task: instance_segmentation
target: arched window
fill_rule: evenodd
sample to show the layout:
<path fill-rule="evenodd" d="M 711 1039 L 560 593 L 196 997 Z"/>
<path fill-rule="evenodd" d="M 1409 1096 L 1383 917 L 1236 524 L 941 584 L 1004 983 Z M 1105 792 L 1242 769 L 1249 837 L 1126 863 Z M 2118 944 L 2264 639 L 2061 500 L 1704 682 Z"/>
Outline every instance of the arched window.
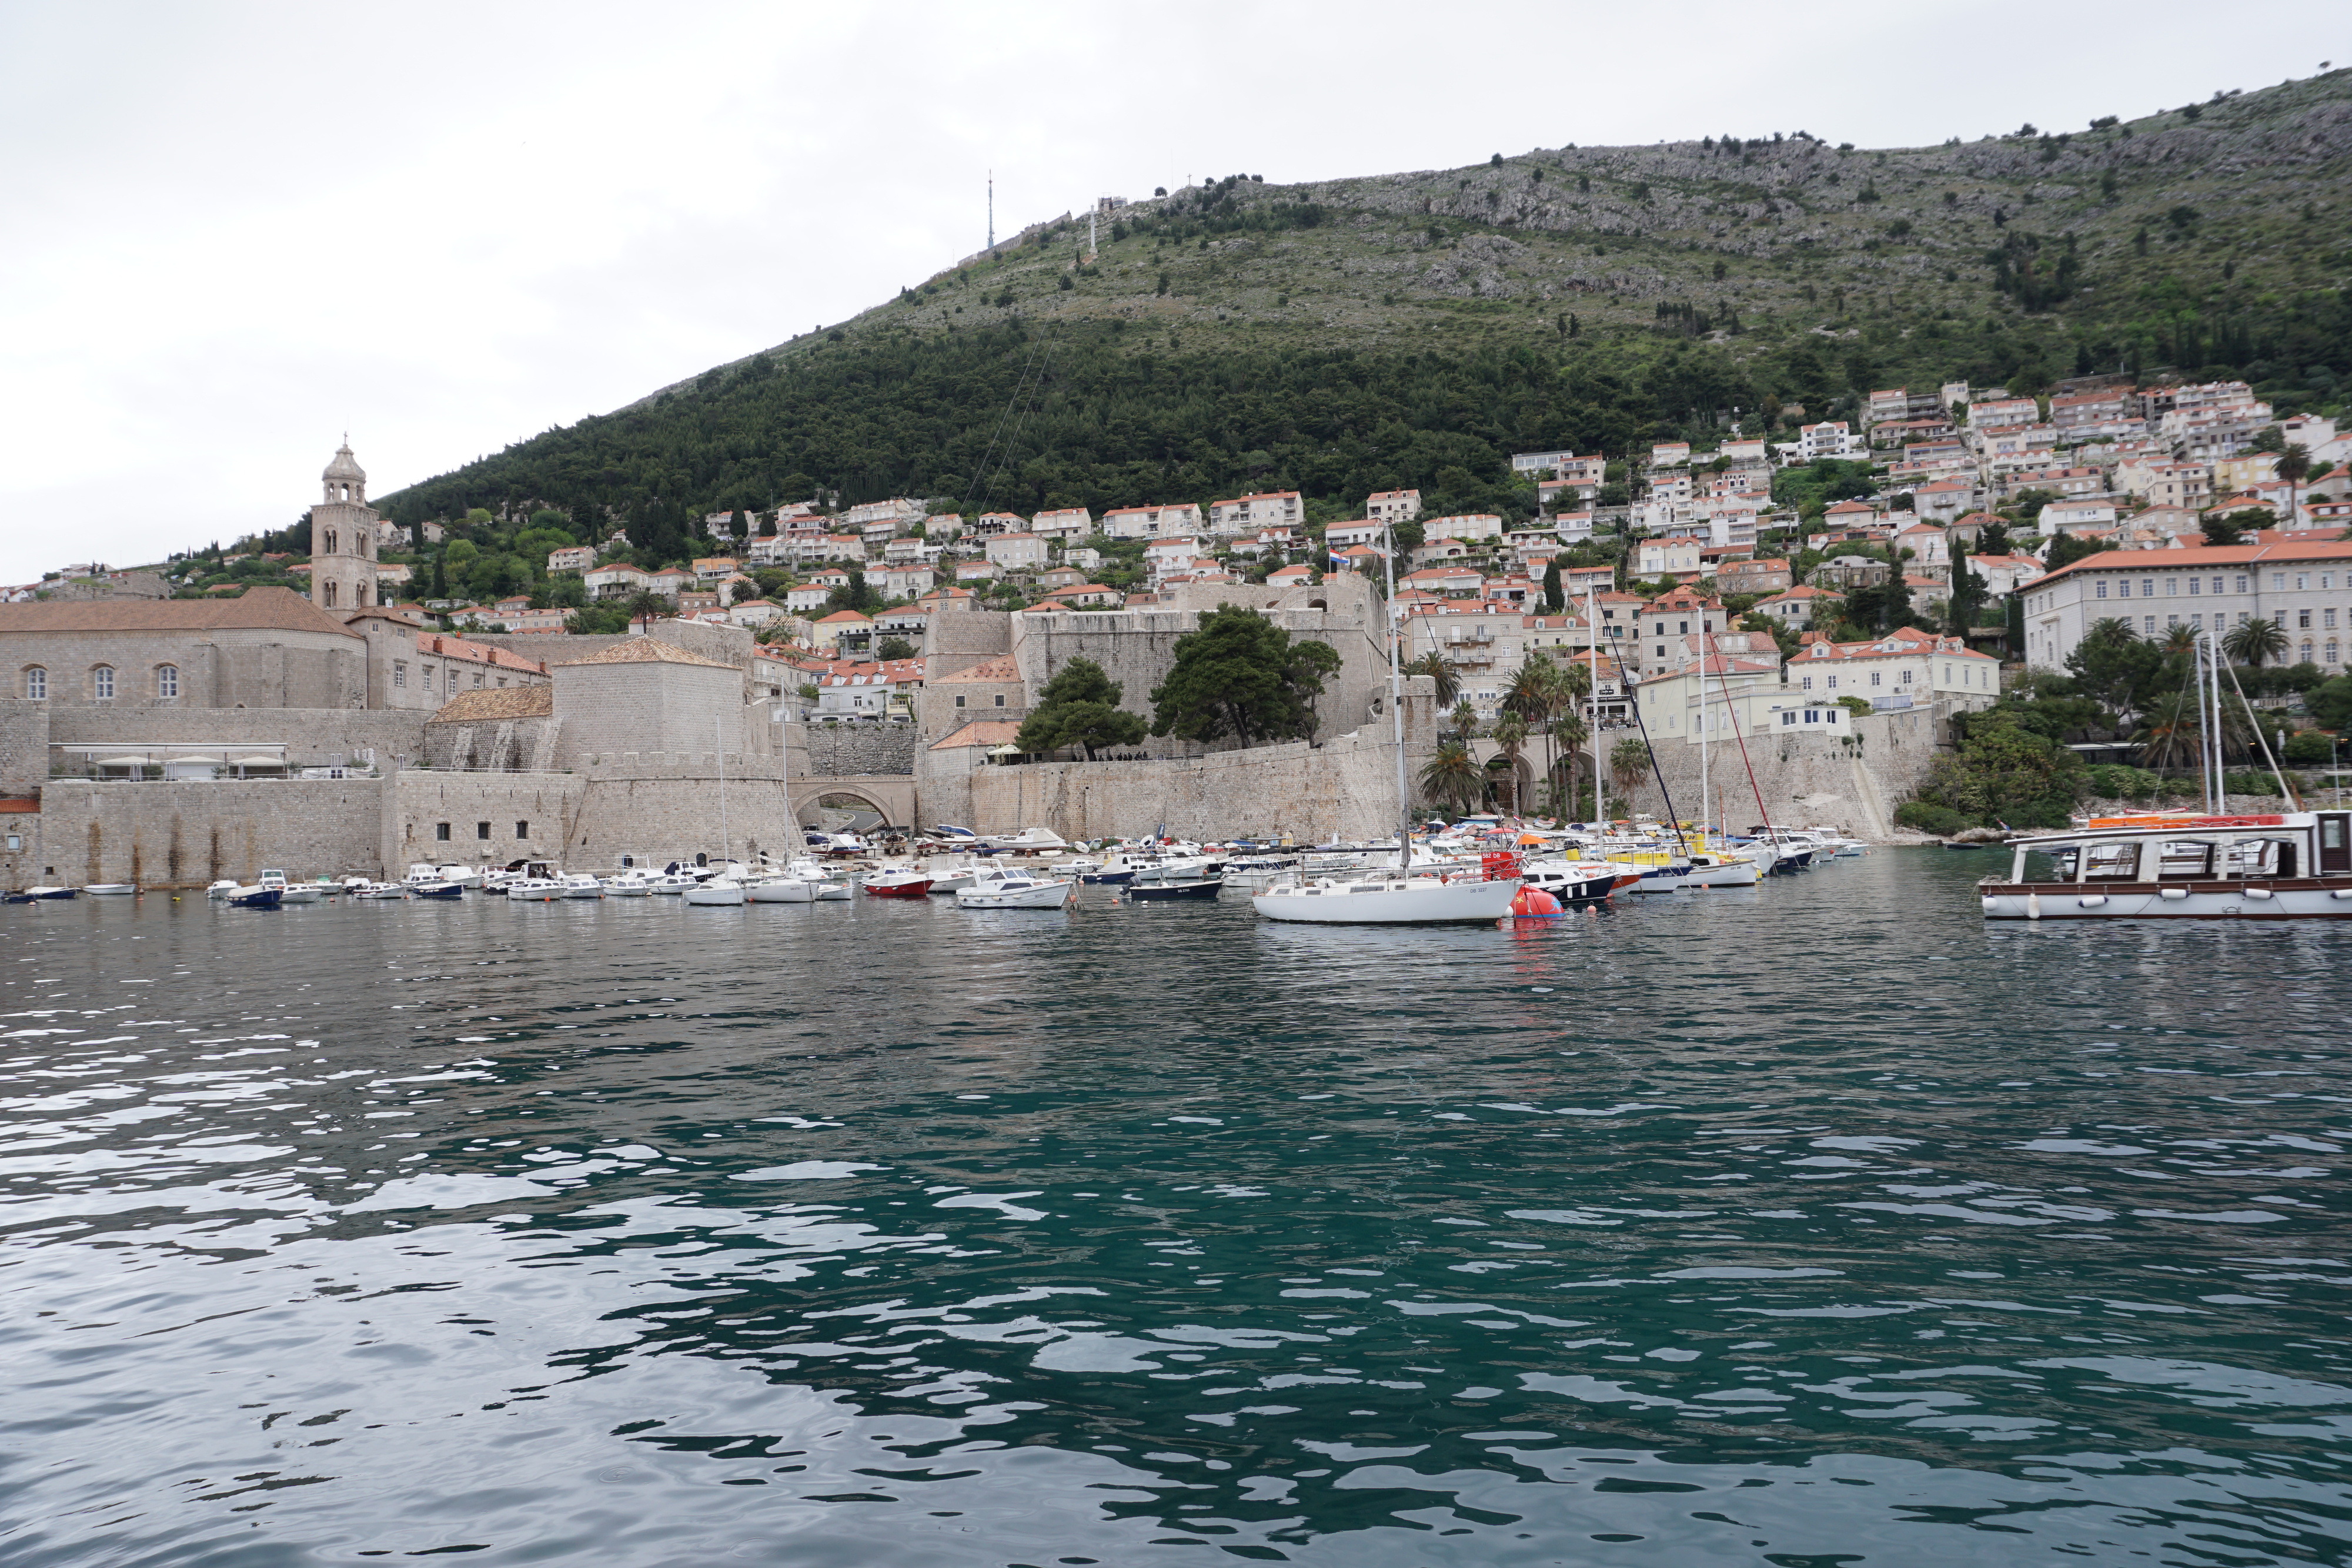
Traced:
<path fill-rule="evenodd" d="M 26 698 L 32 700 L 47 700 L 48 677 L 45 667 L 37 665 L 27 666 L 24 673 L 24 692 Z"/>
<path fill-rule="evenodd" d="M 93 668 L 91 672 L 91 695 L 95 699 L 107 700 L 115 697 L 115 671 L 112 666 L 101 664 Z"/>
<path fill-rule="evenodd" d="M 180 673 L 176 665 L 166 664 L 156 667 L 156 695 L 160 700 L 176 700 L 180 695 Z"/>
<path fill-rule="evenodd" d="M 324 553 L 332 554 L 338 552 L 338 537 L 335 530 L 330 529 L 324 533 Z"/>
<path fill-rule="evenodd" d="M 338 585 L 331 580 L 324 584 L 325 591 L 324 601 L 327 607 L 332 608 L 337 605 L 337 594 Z"/>

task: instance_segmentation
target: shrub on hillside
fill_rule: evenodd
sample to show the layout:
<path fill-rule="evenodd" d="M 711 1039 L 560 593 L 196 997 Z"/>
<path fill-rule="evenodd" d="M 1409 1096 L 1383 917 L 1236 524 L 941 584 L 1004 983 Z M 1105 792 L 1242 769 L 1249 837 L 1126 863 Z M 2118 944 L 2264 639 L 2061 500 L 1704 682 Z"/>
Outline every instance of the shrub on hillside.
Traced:
<path fill-rule="evenodd" d="M 1924 800 L 1913 800 L 1899 806 L 1894 815 L 1894 821 L 1898 826 L 1947 838 L 1970 825 L 1958 812 L 1948 807 Z"/>

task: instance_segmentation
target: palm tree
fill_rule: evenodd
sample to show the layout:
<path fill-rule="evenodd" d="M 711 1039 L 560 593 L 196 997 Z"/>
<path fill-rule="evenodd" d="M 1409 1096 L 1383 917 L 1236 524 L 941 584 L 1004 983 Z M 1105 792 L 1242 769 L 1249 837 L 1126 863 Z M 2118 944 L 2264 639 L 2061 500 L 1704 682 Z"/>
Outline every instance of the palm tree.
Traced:
<path fill-rule="evenodd" d="M 2256 617 L 2232 628 L 2225 634 L 2222 643 L 2224 653 L 2234 662 L 2259 667 L 2267 660 L 2284 657 L 2288 648 L 2289 639 L 2285 629 L 2271 619 Z"/>
<path fill-rule="evenodd" d="M 2162 651 L 2168 655 L 2183 655 L 2192 652 L 2200 635 L 2197 630 L 2182 625 L 2170 628 L 2161 642 Z"/>
<path fill-rule="evenodd" d="M 1427 676 L 1435 683 L 1436 706 L 1442 709 L 1451 706 L 1460 694 L 1459 671 L 1455 665 L 1433 650 L 1402 665 L 1402 673 L 1408 676 Z"/>
<path fill-rule="evenodd" d="M 1425 797 L 1431 800 L 1462 806 L 1477 799 L 1482 788 L 1480 770 L 1471 758 L 1466 745 L 1456 739 L 1442 743 L 1430 761 L 1420 770 L 1419 782 Z"/>
<path fill-rule="evenodd" d="M 2277 476 L 2287 481 L 2289 487 L 2288 504 L 2281 526 L 2291 528 L 2295 526 L 2297 486 L 2309 475 L 2312 464 L 2308 449 L 2300 444 L 2289 444 L 2279 455 L 2275 468 Z"/>
<path fill-rule="evenodd" d="M 1617 742 L 1608 758 L 1612 780 L 1617 788 L 1621 798 L 1630 799 L 1633 790 L 1638 787 L 1649 771 L 1648 748 L 1640 738 L 1629 737 Z"/>
<path fill-rule="evenodd" d="M 1564 689 L 1559 679 L 1559 670 L 1543 649 L 1531 649 L 1520 667 L 1513 674 L 1502 704 L 1505 710 L 1517 715 L 1530 730 L 1541 730 L 1548 735 L 1564 703 Z M 1549 777 L 1551 751 L 1548 743 L 1546 773 Z"/>
<path fill-rule="evenodd" d="M 1559 746 L 1561 759 L 1549 769 L 1552 815 L 1563 821 L 1575 814 L 1571 803 L 1578 798 L 1582 772 L 1580 752 L 1591 735 L 1585 719 L 1573 710 L 1556 718 L 1550 727 L 1550 738 Z"/>
<path fill-rule="evenodd" d="M 1450 716 L 1457 737 L 1465 743 L 1475 737 L 1478 727 L 1478 720 L 1475 709 L 1466 698 L 1455 703 Z"/>
<path fill-rule="evenodd" d="M 1519 799 L 1518 768 L 1520 755 L 1529 736 L 1529 727 L 1526 718 L 1516 710 L 1505 709 L 1494 727 L 1493 737 L 1506 763 L 1507 772 L 1510 810 L 1514 815 L 1522 813 L 1523 806 Z"/>

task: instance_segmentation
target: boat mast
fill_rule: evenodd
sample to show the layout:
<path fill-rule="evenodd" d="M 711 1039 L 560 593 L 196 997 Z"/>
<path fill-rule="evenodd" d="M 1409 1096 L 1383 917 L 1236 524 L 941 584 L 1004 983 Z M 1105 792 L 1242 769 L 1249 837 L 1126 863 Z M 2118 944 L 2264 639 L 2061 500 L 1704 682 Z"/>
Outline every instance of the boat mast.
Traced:
<path fill-rule="evenodd" d="M 1698 683 L 1702 799 L 1698 828 L 1702 850 L 1706 846 L 1709 814 L 1708 737 L 1706 678 L 1709 638 L 1705 632 L 1702 616 L 1701 652 Z"/>
<path fill-rule="evenodd" d="M 1384 612 L 1389 632 L 1392 719 L 1400 816 L 1399 868 L 1401 878 L 1410 876 L 1411 803 L 1408 789 L 1402 701 L 1402 671 L 1400 658 L 1402 622 L 1395 604 L 1393 525 L 1391 518 L 1383 518 L 1383 554 L 1387 597 Z"/>
<path fill-rule="evenodd" d="M 1599 626 L 1594 587 L 1588 577 L 1588 645 L 1591 664 L 1589 742 L 1592 750 L 1594 786 L 1594 821 L 1605 821 L 1602 788 L 1602 763 L 1599 745 L 1599 688 L 1601 684 L 1598 648 Z"/>
<path fill-rule="evenodd" d="M 723 747 L 724 743 L 724 717 L 714 717 L 714 728 L 717 750 L 722 834 L 721 855 L 721 875 L 726 874 L 726 866 L 731 859 L 730 838 L 728 823 Z"/>

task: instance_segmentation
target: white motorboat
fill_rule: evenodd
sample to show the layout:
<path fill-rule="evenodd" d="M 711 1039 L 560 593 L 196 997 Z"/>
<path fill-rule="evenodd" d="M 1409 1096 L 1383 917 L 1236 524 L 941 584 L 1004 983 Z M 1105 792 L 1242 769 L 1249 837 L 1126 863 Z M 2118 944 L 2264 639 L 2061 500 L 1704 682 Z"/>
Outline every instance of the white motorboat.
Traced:
<path fill-rule="evenodd" d="M 615 897 L 639 897 L 651 895 L 655 890 L 653 877 L 643 870 L 631 869 L 604 880 L 603 885 L 605 895 Z"/>
<path fill-rule="evenodd" d="M 765 877 L 747 883 L 745 887 L 747 902 L 757 904 L 804 904 L 815 902 L 817 889 L 821 884 L 786 874 Z"/>
<path fill-rule="evenodd" d="M 1635 869 L 1610 862 L 1550 860 L 1532 862 L 1522 867 L 1521 878 L 1526 886 L 1547 892 L 1563 903 L 1590 902 L 1604 898 L 1622 886 L 1628 886 L 1639 879 Z"/>
<path fill-rule="evenodd" d="M 429 862 L 415 862 L 409 866 L 405 880 L 410 883 L 442 883 L 455 882 L 467 888 L 484 887 L 486 873 L 480 869 L 457 864 L 439 864 Z"/>
<path fill-rule="evenodd" d="M 1512 900 L 1522 883 L 1517 876 L 1487 880 L 1467 876 L 1447 879 L 1432 876 L 1390 877 L 1349 880 L 1332 878 L 1279 884 L 1255 894 L 1252 903 L 1259 915 L 1272 920 L 1304 923 L 1400 925 L 1475 923 L 1490 925 L 1512 913 Z"/>
<path fill-rule="evenodd" d="M 1067 841 L 1047 828 L 1031 827 L 1013 834 L 984 835 L 981 841 L 996 850 L 1030 851 L 1063 850 L 1068 847 Z"/>
<path fill-rule="evenodd" d="M 870 897 L 921 898 L 927 896 L 932 882 L 929 873 L 917 867 L 905 866 L 886 869 L 868 873 L 861 881 L 859 884 Z"/>
<path fill-rule="evenodd" d="M 240 884 L 233 879 L 221 879 L 209 883 L 205 890 L 207 898 L 215 900 L 227 898 L 236 892 Z"/>
<path fill-rule="evenodd" d="M 974 862 L 952 866 L 945 872 L 934 872 L 929 891 L 930 895 L 951 894 L 972 886 L 982 867 Z"/>
<path fill-rule="evenodd" d="M 584 873 L 567 873 L 558 878 L 563 888 L 563 897 L 574 899 L 601 899 L 604 894 L 604 885 L 596 877 Z"/>
<path fill-rule="evenodd" d="M 136 894 L 139 891 L 135 883 L 100 883 L 85 885 L 81 892 L 91 896 L 113 896 Z"/>
<path fill-rule="evenodd" d="M 1071 879 L 1041 877 L 1025 871 L 988 867 L 978 873 L 973 885 L 958 891 L 955 895 L 960 909 L 1031 909 L 1057 910 L 1066 906 L 1077 884 Z"/>
<path fill-rule="evenodd" d="M 348 894 L 355 899 L 369 900 L 405 900 L 410 894 L 410 889 L 402 883 L 370 882 L 363 882 L 360 886 L 347 888 Z"/>
<path fill-rule="evenodd" d="M 2077 829 L 2011 838 L 2012 863 L 2008 878 L 1987 877 L 1978 886 L 1986 918 L 2039 920 L 2096 918 L 2234 919 L 2352 918 L 2352 812 L 2331 810 L 2241 815 L 2158 813 L 2087 820 Z M 2055 862 L 2052 876 L 2029 879 L 2029 859 L 2038 854 Z"/>
<path fill-rule="evenodd" d="M 680 895 L 688 889 L 697 884 L 696 879 L 677 873 L 667 872 L 650 875 L 648 879 L 648 892 L 656 895 Z"/>
<path fill-rule="evenodd" d="M 257 884 L 261 889 L 278 893 L 280 904 L 320 903 L 323 894 L 317 883 L 289 883 L 283 870 L 265 868 L 258 874 Z"/>
<path fill-rule="evenodd" d="M 1254 855 L 1229 859 L 1223 865 L 1223 881 L 1228 886 L 1253 890 L 1266 888 L 1297 873 L 1298 863 L 1297 857 Z"/>
<path fill-rule="evenodd" d="M 812 884 L 814 901 L 846 901 L 851 897 L 848 882 L 830 876 L 823 866 L 814 859 L 803 858 L 792 861 L 785 874 Z"/>
<path fill-rule="evenodd" d="M 688 905 L 715 907 L 740 907 L 747 902 L 747 890 L 744 884 L 730 876 L 719 876 L 688 888 L 682 895 L 684 902 Z"/>
<path fill-rule="evenodd" d="M 503 894 L 508 900 L 515 902 L 560 902 L 567 896 L 566 885 L 561 878 L 550 876 L 523 876 L 508 881 L 503 887 Z"/>
<path fill-rule="evenodd" d="M 1756 858 L 1741 852 L 1715 848 L 1691 851 L 1687 871 L 1682 880 L 1685 887 L 1696 889 L 1757 885 L 1766 873 Z"/>

